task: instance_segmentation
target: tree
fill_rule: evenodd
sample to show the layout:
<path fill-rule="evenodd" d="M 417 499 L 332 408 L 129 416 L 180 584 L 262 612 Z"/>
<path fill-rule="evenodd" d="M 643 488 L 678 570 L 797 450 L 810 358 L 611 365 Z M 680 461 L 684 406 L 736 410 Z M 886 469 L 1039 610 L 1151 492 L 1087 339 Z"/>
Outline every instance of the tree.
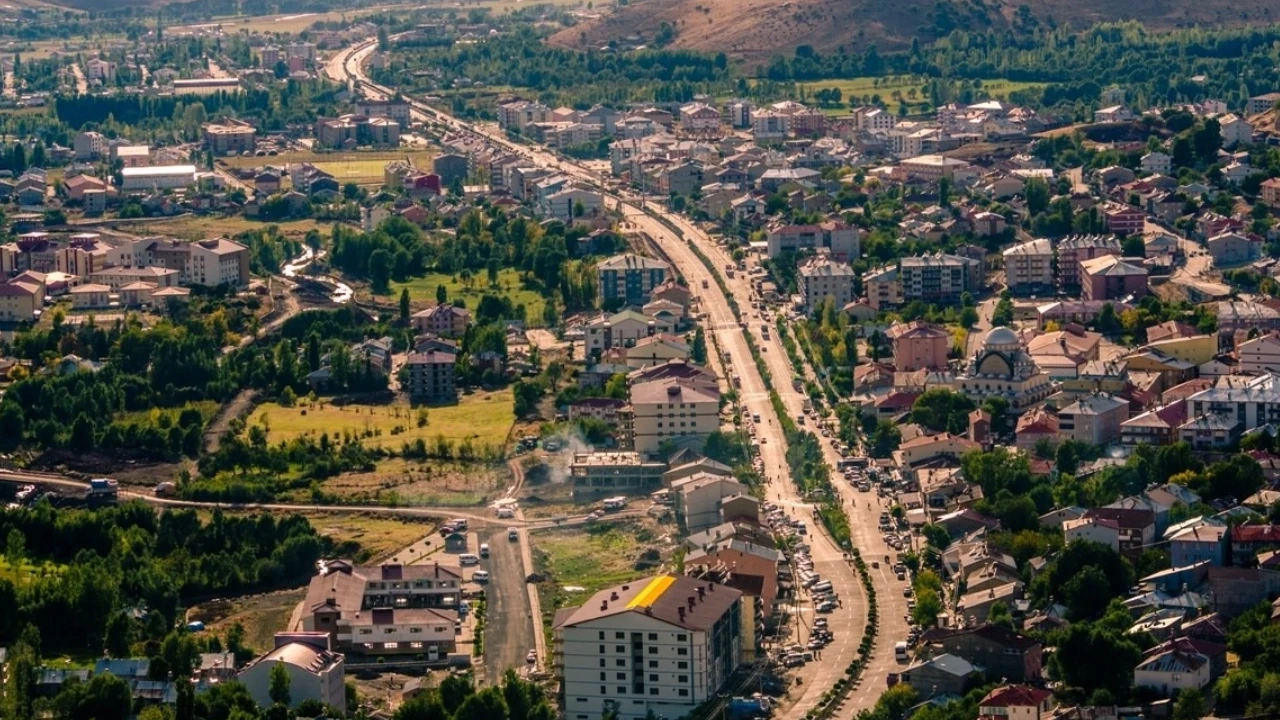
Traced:
<path fill-rule="evenodd" d="M 974 408 L 974 403 L 967 397 L 946 388 L 931 388 L 920 395 L 914 403 L 911 415 L 912 421 L 939 432 L 949 432 L 955 434 L 962 434 L 968 430 L 969 422 L 969 414 Z"/>
<path fill-rule="evenodd" d="M 911 612 L 913 622 L 922 627 L 932 627 L 936 622 L 938 615 L 945 609 L 937 592 L 932 589 L 925 588 L 917 590 L 916 597 L 916 606 Z"/>
<path fill-rule="evenodd" d="M 110 657 L 121 658 L 129 657 L 131 653 L 130 647 L 134 639 L 135 631 L 132 619 L 124 613 L 116 612 L 108 621 L 105 634 L 105 648 Z"/>
<path fill-rule="evenodd" d="M 435 294 L 437 303 L 439 305 L 443 305 L 447 303 L 448 295 L 447 287 L 442 283 L 437 285 Z"/>
<path fill-rule="evenodd" d="M 1207 714 L 1206 704 L 1203 695 L 1198 688 L 1186 688 L 1179 692 L 1173 711 L 1173 720 L 1199 720 Z"/>
<path fill-rule="evenodd" d="M 1106 609 L 1111 596 L 1108 579 L 1098 567 L 1088 566 L 1069 579 L 1063 586 L 1064 598 L 1071 621 L 1091 620 L 1101 616 Z"/>
<path fill-rule="evenodd" d="M 284 662 L 277 662 L 272 668 L 269 675 L 269 696 L 273 703 L 287 706 L 291 704 L 291 678 Z"/>
<path fill-rule="evenodd" d="M 370 253 L 368 264 L 368 270 L 372 291 L 376 294 L 384 295 L 390 292 L 389 284 L 393 262 L 392 256 L 387 250 L 380 248 Z"/>
<path fill-rule="evenodd" d="M 408 289 L 404 287 L 400 296 L 399 303 L 399 311 L 400 321 L 407 324 L 410 317 L 410 297 Z"/>
<path fill-rule="evenodd" d="M 1047 209 L 1051 197 L 1050 190 L 1047 182 L 1040 178 L 1031 178 L 1024 184 L 1024 191 L 1028 212 L 1030 216 L 1038 215 Z"/>
<path fill-rule="evenodd" d="M 1095 623 L 1073 623 L 1062 631 L 1055 654 L 1051 661 L 1055 676 L 1071 686 L 1079 687 L 1088 692 L 1103 689 L 1120 698 L 1126 697 L 1133 678 L 1133 669 L 1141 659 L 1141 649 L 1123 634 L 1114 632 Z"/>
<path fill-rule="evenodd" d="M 695 331 L 694 337 L 690 352 L 692 361 L 699 364 L 705 364 L 707 361 L 707 346 L 704 331 L 702 327 L 698 326 Z"/>

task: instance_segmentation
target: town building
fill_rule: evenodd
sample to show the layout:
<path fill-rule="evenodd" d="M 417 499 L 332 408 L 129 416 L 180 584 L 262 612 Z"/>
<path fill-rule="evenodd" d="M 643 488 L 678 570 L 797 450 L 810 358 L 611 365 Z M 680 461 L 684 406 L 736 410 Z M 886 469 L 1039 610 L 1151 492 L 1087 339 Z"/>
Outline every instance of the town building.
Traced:
<path fill-rule="evenodd" d="M 663 283 L 667 279 L 670 268 L 666 262 L 633 254 L 622 254 L 604 260 L 597 264 L 597 282 L 601 299 L 605 304 L 618 303 L 625 305 L 642 305 L 649 301 L 652 290 Z"/>
<path fill-rule="evenodd" d="M 405 388 L 412 402 L 435 403 L 453 403 L 457 401 L 457 393 L 455 378 L 456 355 L 447 351 L 431 349 L 425 352 L 410 353 L 405 362 L 408 377 Z"/>
<path fill-rule="evenodd" d="M 1129 418 L 1128 401 L 1102 393 L 1098 393 L 1080 398 L 1058 411 L 1059 431 L 1064 439 L 1070 439 L 1098 446 L 1105 446 L 1120 437 L 1121 425 Z"/>
<path fill-rule="evenodd" d="M 1051 292 L 1055 284 L 1053 263 L 1055 254 L 1049 240 L 1041 238 L 1016 245 L 1003 251 L 1007 286 L 1014 295 L 1027 295 Z"/>
<path fill-rule="evenodd" d="M 802 306 L 807 314 L 811 315 L 821 308 L 828 301 L 833 302 L 835 308 L 840 309 L 852 301 L 855 273 L 847 263 L 835 260 L 826 254 L 820 253 L 803 260 L 797 271 Z"/>
<path fill-rule="evenodd" d="M 894 364 L 897 372 L 913 372 L 919 370 L 941 370 L 947 366 L 949 353 L 952 343 L 951 335 L 943 328 L 920 321 L 895 324 L 885 333 L 892 343 Z"/>
<path fill-rule="evenodd" d="M 400 124 L 394 120 L 384 116 L 345 115 L 335 118 L 320 118 L 315 124 L 316 143 L 318 147 L 336 149 L 350 149 L 358 146 L 369 145 L 376 147 L 395 147 L 399 145 L 401 128 Z"/>
<path fill-rule="evenodd" d="M 900 260 L 898 269 L 903 303 L 918 300 L 928 303 L 945 304 L 959 302 L 965 292 L 976 293 L 982 284 L 979 262 L 970 258 L 940 253 L 917 257 L 905 257 Z"/>
<path fill-rule="evenodd" d="M 247 123 L 233 120 L 228 120 L 223 122 L 206 124 L 203 128 L 204 142 L 208 149 L 216 155 L 251 153 L 256 149 L 255 127 Z"/>
<path fill-rule="evenodd" d="M 166 165 L 162 166 L 138 167 L 126 167 L 121 170 L 121 190 L 126 192 L 135 191 L 162 190 L 188 188 L 196 184 L 196 167 L 192 165 Z"/>
<path fill-rule="evenodd" d="M 957 390 L 980 404 L 988 397 L 1002 397 L 1008 401 L 1012 410 L 1018 412 L 1046 398 L 1052 390 L 1052 383 L 1048 375 L 1042 372 L 1031 357 L 1023 348 L 1016 334 L 1007 327 L 997 327 L 988 332 L 979 350 L 956 379 Z"/>
<path fill-rule="evenodd" d="M 438 561 L 407 565 L 358 566 L 346 560 L 332 560 L 325 563 L 320 573 L 312 578 L 302 607 L 301 626 L 306 632 L 327 634 L 335 647 L 349 653 L 369 655 L 409 654 L 422 655 L 430 660 L 443 659 L 456 648 L 455 630 L 463 578 L 460 566 L 443 565 Z"/>
<path fill-rule="evenodd" d="M 410 317 L 410 324 L 417 333 L 433 333 L 442 337 L 451 338 L 457 338 L 465 334 L 471 315 L 469 310 L 448 304 L 434 306 L 415 313 Z"/>
<path fill-rule="evenodd" d="M 848 262 L 855 260 L 860 256 L 860 233 L 859 229 L 841 221 L 828 221 L 815 225 L 778 225 L 769 229 L 767 237 L 767 252 L 769 257 L 776 257 L 786 251 L 795 251 L 826 248 L 834 259 Z"/>
<path fill-rule="evenodd" d="M 1075 288 L 1081 285 L 1080 262 L 1106 256 L 1118 256 L 1122 254 L 1122 245 L 1116 236 L 1102 235 L 1074 235 L 1058 241 L 1056 248 L 1058 259 L 1058 284 L 1065 288 Z"/>
<path fill-rule="evenodd" d="M 653 714 L 661 717 L 680 718 L 716 695 L 743 660 L 743 625 L 753 620 L 742 616 L 741 591 L 683 576 L 667 575 L 644 579 L 600 591 L 580 607 L 558 610 L 553 626 L 553 666 L 560 681 L 563 715 L 570 720 L 595 720 L 613 711 L 622 720 L 634 720 Z"/>
<path fill-rule="evenodd" d="M 666 379 L 633 384 L 630 389 L 632 416 L 631 434 L 634 450 L 644 455 L 655 455 L 666 442 L 680 446 L 701 446 L 706 437 L 719 429 L 719 390 L 711 386 L 675 379 Z"/>
<path fill-rule="evenodd" d="M 1140 299 L 1147 294 L 1149 272 L 1139 259 L 1122 258 L 1114 256 L 1106 256 L 1080 262 L 1082 297 L 1086 300 Z"/>
<path fill-rule="evenodd" d="M 652 491 L 661 485 L 667 465 L 664 461 L 648 459 L 638 452 L 631 451 L 609 452 L 575 453 L 570 468 L 574 497 L 586 497 L 617 494 L 635 494 Z"/>
<path fill-rule="evenodd" d="M 1052 704 L 1053 694 L 1051 690 L 1022 685 L 1006 685 L 992 690 L 980 701 L 978 711 L 978 720 L 1040 720 L 1044 717 L 1048 717 Z"/>
<path fill-rule="evenodd" d="M 270 707 L 274 702 L 271 696 L 271 672 L 276 665 L 283 665 L 289 675 L 290 704 L 292 708 L 305 701 L 316 701 L 344 713 L 346 706 L 345 670 L 345 656 L 332 650 L 331 637 L 323 632 L 291 632 L 275 634 L 274 649 L 252 661 L 238 673 L 237 680 L 245 686 L 250 696 L 262 707 Z"/>

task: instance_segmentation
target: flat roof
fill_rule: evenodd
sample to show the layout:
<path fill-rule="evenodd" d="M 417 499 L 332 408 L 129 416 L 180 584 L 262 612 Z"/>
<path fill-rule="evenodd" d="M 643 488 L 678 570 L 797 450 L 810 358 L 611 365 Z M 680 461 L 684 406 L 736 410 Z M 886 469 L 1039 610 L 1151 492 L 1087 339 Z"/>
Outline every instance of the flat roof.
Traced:
<path fill-rule="evenodd" d="M 158 166 L 129 168 L 125 168 L 121 170 L 123 177 L 145 177 L 175 175 L 181 174 L 194 176 L 196 172 L 196 166 L 192 165 L 169 165 L 167 166 Z"/>

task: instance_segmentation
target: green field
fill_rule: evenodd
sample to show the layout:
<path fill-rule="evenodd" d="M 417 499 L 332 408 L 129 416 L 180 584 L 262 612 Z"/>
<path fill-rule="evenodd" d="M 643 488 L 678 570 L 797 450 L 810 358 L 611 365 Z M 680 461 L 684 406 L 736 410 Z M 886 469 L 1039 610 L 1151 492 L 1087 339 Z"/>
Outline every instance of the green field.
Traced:
<path fill-rule="evenodd" d="M 536 327 L 541 326 L 544 301 L 539 293 L 524 287 L 518 270 L 505 268 L 499 271 L 497 288 L 490 287 L 486 273 L 481 272 L 472 277 L 469 287 L 463 283 L 459 276 L 436 273 L 402 283 L 392 282 L 390 298 L 398 298 L 403 289 L 409 289 L 411 305 L 425 307 L 436 303 L 436 286 L 443 284 L 447 289 L 449 302 L 462 297 L 468 308 L 474 310 L 483 295 L 498 295 L 509 298 L 514 306 L 525 305 L 527 324 Z"/>
<path fill-rule="evenodd" d="M 501 452 L 514 421 L 513 396 L 510 388 L 497 391 L 462 395 L 457 405 L 426 408 L 428 420 L 424 427 L 418 427 L 418 410 L 401 399 L 386 405 L 365 405 L 353 404 L 339 407 L 325 403 L 310 406 L 304 402 L 287 408 L 275 403 L 263 403 L 251 414 L 250 423 L 267 426 L 269 442 L 274 443 L 306 435 L 317 437 L 327 432 L 331 438 L 354 434 L 367 446 L 398 446 L 405 441 L 411 442 L 421 439 L 429 443 L 442 436 L 457 445 L 468 439 L 477 451 L 487 446 Z"/>
<path fill-rule="evenodd" d="M 928 101 L 926 78 L 912 78 L 907 75 L 885 78 L 864 77 L 843 79 L 834 79 L 800 84 L 810 102 L 817 91 L 826 88 L 835 88 L 841 90 L 843 107 L 823 108 L 827 112 L 833 114 L 845 114 L 851 99 L 878 94 L 889 111 L 897 112 L 901 99 L 913 105 Z M 980 96 L 1004 100 L 1013 92 L 1034 88 L 1043 87 L 1045 83 L 1011 81 L 1002 79 L 983 80 Z M 913 97 L 911 90 L 916 90 Z"/>
<path fill-rule="evenodd" d="M 17 565 L 12 565 L 6 558 L 0 558 L 0 580 L 6 580 L 18 587 L 28 584 L 33 580 L 45 575 L 59 575 L 64 567 L 51 563 L 46 563 L 39 565 L 23 562 Z"/>

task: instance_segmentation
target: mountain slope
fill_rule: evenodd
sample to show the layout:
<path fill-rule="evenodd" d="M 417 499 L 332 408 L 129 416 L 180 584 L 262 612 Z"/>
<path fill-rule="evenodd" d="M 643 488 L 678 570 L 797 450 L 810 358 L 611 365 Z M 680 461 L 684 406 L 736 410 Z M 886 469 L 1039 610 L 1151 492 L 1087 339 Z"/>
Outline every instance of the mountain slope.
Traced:
<path fill-rule="evenodd" d="M 801 0 L 633 0 L 630 4 L 557 33 L 550 42 L 570 48 L 596 46 L 635 35 L 650 41 L 666 22 L 677 30 L 675 47 L 725 53 L 752 66 L 776 54 L 790 55 L 798 45 L 808 45 L 825 54 L 843 48 L 857 53 L 874 43 L 881 51 L 907 48 L 915 37 L 926 43 L 955 29 L 1023 32 L 1031 24 L 1066 24 L 1079 28 L 1106 21 L 1138 20 L 1156 30 L 1193 26 L 1225 26 L 1280 22 L 1280 8 L 1271 0 L 1054 0 L 935 0 Z"/>

